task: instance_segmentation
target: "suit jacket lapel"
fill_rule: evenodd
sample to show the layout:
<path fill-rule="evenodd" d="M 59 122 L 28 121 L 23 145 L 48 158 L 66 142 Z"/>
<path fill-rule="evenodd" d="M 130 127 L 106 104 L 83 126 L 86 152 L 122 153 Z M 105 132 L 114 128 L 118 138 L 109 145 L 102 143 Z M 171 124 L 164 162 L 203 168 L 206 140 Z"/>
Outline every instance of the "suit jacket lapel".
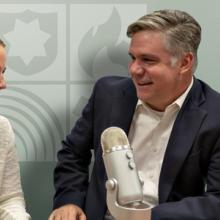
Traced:
<path fill-rule="evenodd" d="M 116 95 L 118 96 L 113 97 L 112 100 L 112 108 L 110 117 L 111 125 L 112 126 L 116 126 L 121 128 L 128 134 L 130 126 L 133 116 L 137 102 L 136 90 L 131 80 L 129 80 L 129 83 L 122 89 L 123 90 Z"/>
<path fill-rule="evenodd" d="M 207 113 L 207 112 L 199 107 L 205 100 L 201 87 L 200 83 L 195 78 L 194 84 L 183 105 L 180 111 L 174 124 L 165 154 L 161 172 L 160 176 L 159 187 L 159 202 L 162 203 L 167 201 L 169 195 L 177 175 L 183 164 L 185 159 L 191 148 L 195 137 L 198 130 L 201 124 Z"/>

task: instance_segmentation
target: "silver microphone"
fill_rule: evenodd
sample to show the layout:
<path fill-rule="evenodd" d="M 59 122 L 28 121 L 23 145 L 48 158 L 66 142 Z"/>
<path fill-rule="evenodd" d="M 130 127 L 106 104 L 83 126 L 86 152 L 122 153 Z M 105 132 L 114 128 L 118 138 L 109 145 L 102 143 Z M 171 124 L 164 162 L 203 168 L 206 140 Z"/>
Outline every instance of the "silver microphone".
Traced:
<path fill-rule="evenodd" d="M 124 131 L 120 128 L 116 127 L 109 127 L 102 132 L 101 139 L 101 143 L 103 151 L 103 158 L 108 178 L 109 179 L 116 180 L 118 187 L 118 196 L 117 200 L 118 204 L 123 205 L 130 205 L 134 204 L 134 206 L 139 202 L 143 201 L 142 183 L 139 178 L 135 163 L 134 161 L 133 152 L 129 144 L 128 138 Z"/>

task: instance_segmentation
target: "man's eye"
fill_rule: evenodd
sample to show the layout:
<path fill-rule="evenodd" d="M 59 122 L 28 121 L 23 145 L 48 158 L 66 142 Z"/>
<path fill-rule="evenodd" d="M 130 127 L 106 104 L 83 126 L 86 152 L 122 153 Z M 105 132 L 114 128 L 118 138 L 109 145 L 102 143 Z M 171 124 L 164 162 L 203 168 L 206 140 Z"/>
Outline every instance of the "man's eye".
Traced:
<path fill-rule="evenodd" d="M 146 58 L 142 60 L 146 63 L 155 63 L 157 61 L 150 59 Z"/>
<path fill-rule="evenodd" d="M 5 73 L 6 69 L 6 67 L 4 67 L 4 70 L 3 68 L 2 73 Z"/>
<path fill-rule="evenodd" d="M 134 61 L 135 59 L 135 57 L 131 56 L 130 55 L 130 60 Z"/>

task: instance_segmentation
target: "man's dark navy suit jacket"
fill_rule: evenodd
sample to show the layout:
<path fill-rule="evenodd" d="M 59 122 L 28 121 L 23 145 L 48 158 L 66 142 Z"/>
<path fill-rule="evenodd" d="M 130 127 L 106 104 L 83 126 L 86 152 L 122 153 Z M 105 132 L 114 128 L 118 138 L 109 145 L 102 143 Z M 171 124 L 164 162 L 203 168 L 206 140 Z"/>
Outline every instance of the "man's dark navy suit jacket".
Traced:
<path fill-rule="evenodd" d="M 194 77 L 194 83 L 175 121 L 165 154 L 159 181 L 159 205 L 152 209 L 152 220 L 220 220 L 220 95 L 203 82 Z M 88 103 L 85 107 L 81 117 L 76 123 L 71 132 L 63 142 L 63 146 L 58 155 L 58 163 L 54 173 L 56 193 L 54 199 L 54 208 L 70 203 L 80 206 L 85 212 L 88 220 L 103 220 L 107 208 L 106 203 L 106 195 L 105 182 L 107 178 L 102 157 L 102 151 L 100 143 L 100 137 L 103 130 L 111 126 L 118 126 L 128 133 L 137 102 L 136 91 L 131 79 L 122 77 L 106 77 L 99 80 L 94 87 L 93 92 Z M 92 148 L 94 151 L 94 165 L 89 182 L 89 168 Z"/>

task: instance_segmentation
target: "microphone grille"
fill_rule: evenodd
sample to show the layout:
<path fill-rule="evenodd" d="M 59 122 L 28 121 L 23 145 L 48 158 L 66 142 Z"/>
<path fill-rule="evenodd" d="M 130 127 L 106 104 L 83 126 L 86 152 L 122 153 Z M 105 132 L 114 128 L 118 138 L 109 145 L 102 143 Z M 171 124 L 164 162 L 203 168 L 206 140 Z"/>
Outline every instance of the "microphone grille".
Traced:
<path fill-rule="evenodd" d="M 113 147 L 120 146 L 129 145 L 129 142 L 126 134 L 121 128 L 117 127 L 110 127 L 106 129 L 102 132 L 101 139 L 101 144 L 104 152 L 110 152 Z"/>

